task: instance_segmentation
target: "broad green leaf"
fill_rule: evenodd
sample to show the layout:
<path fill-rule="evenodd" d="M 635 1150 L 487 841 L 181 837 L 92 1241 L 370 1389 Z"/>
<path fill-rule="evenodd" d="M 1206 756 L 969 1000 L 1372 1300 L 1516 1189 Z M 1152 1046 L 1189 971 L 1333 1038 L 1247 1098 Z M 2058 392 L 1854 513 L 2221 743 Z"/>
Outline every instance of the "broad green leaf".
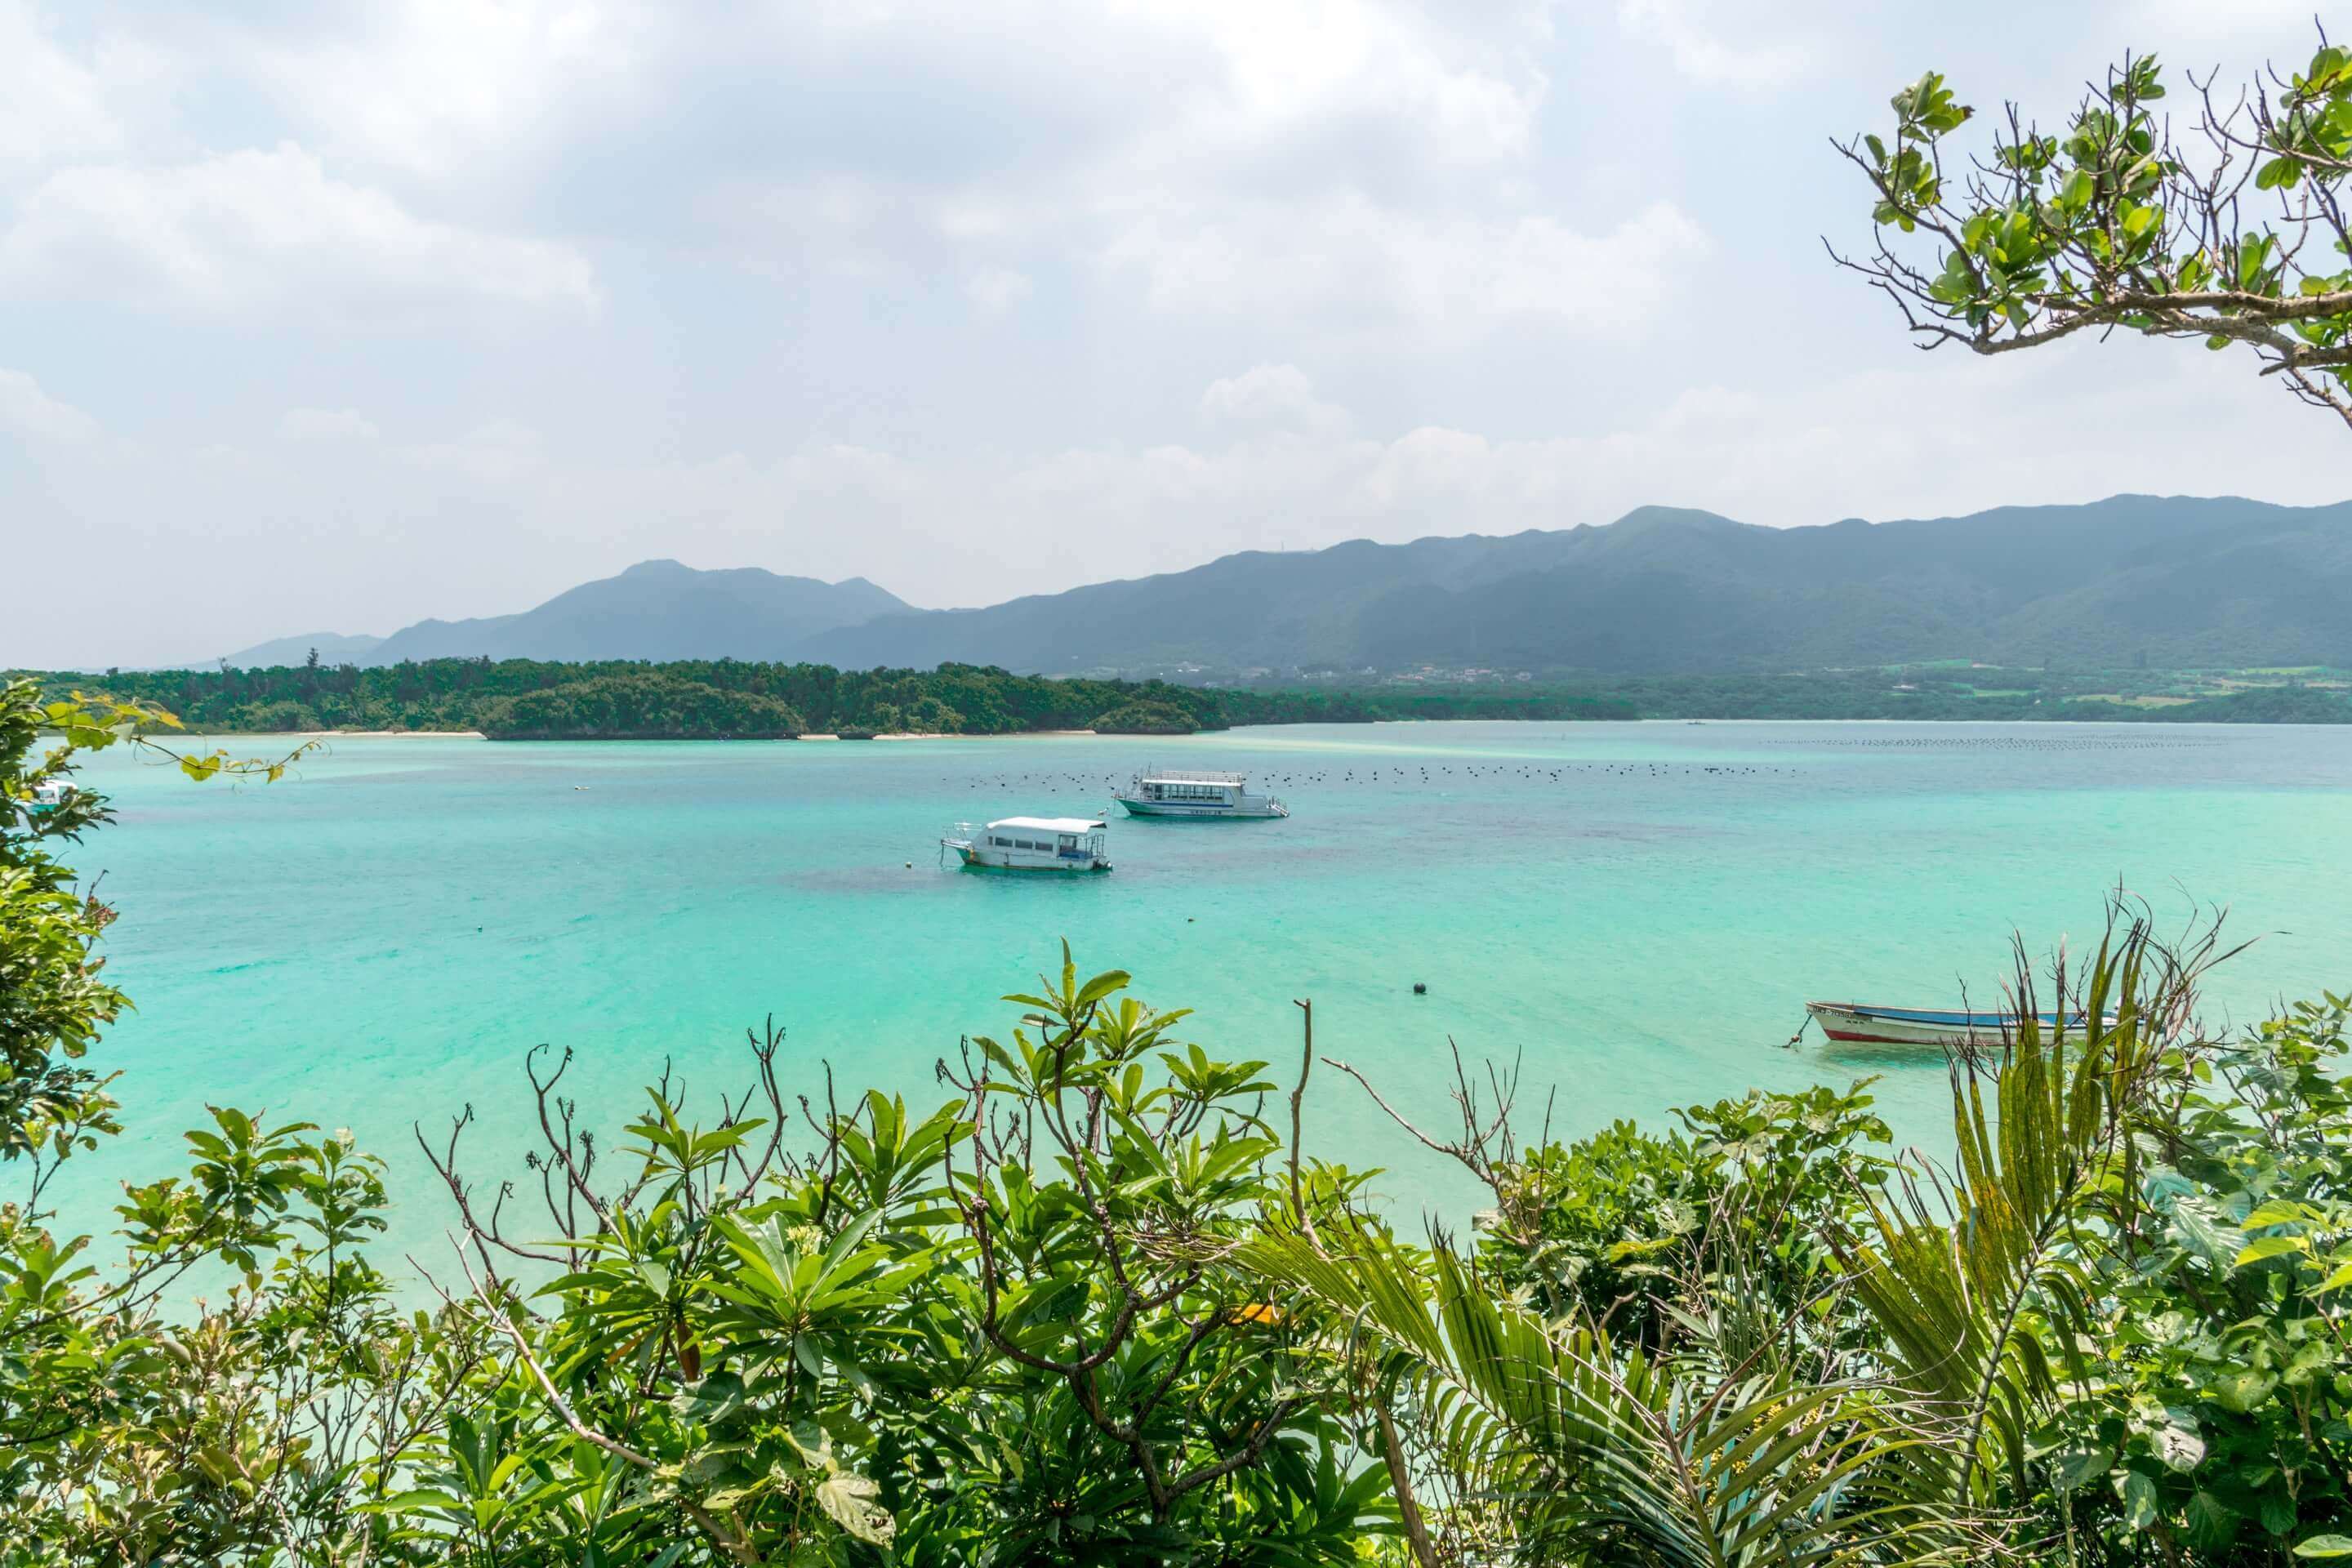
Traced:
<path fill-rule="evenodd" d="M 2250 1414 L 2269 1400 L 2276 1385 L 2276 1378 L 2250 1369 L 2225 1373 L 2214 1380 L 2210 1385 L 2214 1397 L 2226 1408 L 2237 1414 Z"/>
<path fill-rule="evenodd" d="M 2172 1470 L 2184 1473 L 2193 1469 L 2203 1460 L 2206 1451 L 2204 1440 L 2195 1428 L 2192 1418 L 2175 1416 L 2164 1426 L 2155 1428 L 2149 1435 L 2152 1448 L 2158 1457 Z"/>
<path fill-rule="evenodd" d="M 2309 1244 L 2307 1238 L 2300 1236 L 2271 1236 L 2254 1239 L 2240 1250 L 2233 1261 L 2239 1267 L 2267 1258 L 2305 1250 Z"/>
<path fill-rule="evenodd" d="M 860 1541 L 880 1547 L 887 1547 L 896 1534 L 896 1520 L 875 1500 L 879 1491 L 877 1483 L 866 1477 L 836 1473 L 817 1485 L 814 1495 L 824 1510 L 845 1531 Z"/>
<path fill-rule="evenodd" d="M 2053 1484 L 2059 1491 L 2069 1493 L 2079 1490 L 2111 1469 L 2117 1456 L 2113 1448 L 2103 1447 L 2083 1447 L 2063 1450 L 2053 1458 Z"/>

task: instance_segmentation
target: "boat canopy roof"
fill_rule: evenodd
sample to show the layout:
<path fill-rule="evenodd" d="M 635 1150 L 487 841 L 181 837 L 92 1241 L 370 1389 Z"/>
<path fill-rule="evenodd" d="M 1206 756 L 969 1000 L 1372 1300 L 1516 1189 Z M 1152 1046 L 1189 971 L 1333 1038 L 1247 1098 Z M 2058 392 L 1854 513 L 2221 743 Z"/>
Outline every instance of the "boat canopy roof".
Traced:
<path fill-rule="evenodd" d="M 1147 768 L 1139 776 L 1144 783 L 1180 783 L 1217 784 L 1238 786 L 1245 783 L 1246 774 L 1235 772 Z"/>
<path fill-rule="evenodd" d="M 1084 833 L 1107 827 L 1107 823 L 1099 819 L 1079 818 L 1050 818 L 1016 816 L 990 822 L 986 825 L 989 829 L 1003 828 L 1057 833 Z"/>

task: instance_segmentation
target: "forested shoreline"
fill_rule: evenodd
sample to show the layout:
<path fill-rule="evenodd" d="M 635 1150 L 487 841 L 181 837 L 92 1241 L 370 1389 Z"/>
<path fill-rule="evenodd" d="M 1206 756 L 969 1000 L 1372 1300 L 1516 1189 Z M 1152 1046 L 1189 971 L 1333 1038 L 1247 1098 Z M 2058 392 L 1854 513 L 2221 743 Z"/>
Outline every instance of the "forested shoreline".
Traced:
<path fill-rule="evenodd" d="M 562 663 L 529 660 L 445 659 L 369 668 L 343 665 L 38 675 L 47 688 L 156 703 L 200 732 L 255 733 L 352 731 L 479 731 L 496 740 L 782 738 L 804 734 L 918 733 L 996 735 L 1060 730 L 1165 736 L 1249 725 L 1431 720 L 1625 721 L 1639 719 L 2310 723 L 2352 723 L 2352 698 L 2332 672 L 2252 672 L 2241 679 L 2136 671 L 2077 674 L 1934 668 L 1719 675 L 1593 676 L 1539 682 L 1409 680 L 1360 684 L 1201 686 L 1167 681 L 1050 678 L 954 663 L 930 670 L 842 670 L 821 665 L 723 661 Z"/>
<path fill-rule="evenodd" d="M 1166 682 L 1045 678 L 954 663 L 930 670 L 840 670 L 819 665 L 722 661 L 559 663 L 526 660 L 443 659 L 370 668 L 318 664 L 265 669 L 134 671 L 38 676 L 53 690 L 81 689 L 166 708 L 200 732 L 279 733 L 335 730 L 478 731 L 494 739 L 775 738 L 808 733 L 862 735 L 907 732 L 986 735 L 1074 730 L 1164 735 L 1250 724 L 1443 719 L 1633 720 L 1631 705 L 1598 693 L 1549 688 L 1301 691 L 1199 687 Z"/>

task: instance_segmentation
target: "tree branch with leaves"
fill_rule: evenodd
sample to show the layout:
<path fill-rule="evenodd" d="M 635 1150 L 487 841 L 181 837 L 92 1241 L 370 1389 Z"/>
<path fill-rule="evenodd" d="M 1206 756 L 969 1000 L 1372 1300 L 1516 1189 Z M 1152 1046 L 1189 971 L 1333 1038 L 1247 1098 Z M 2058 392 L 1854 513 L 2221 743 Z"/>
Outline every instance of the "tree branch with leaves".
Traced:
<path fill-rule="evenodd" d="M 2168 89 L 2155 56 L 2130 57 L 2086 91 L 2060 132 L 2045 132 L 2010 104 L 1986 148 L 1962 153 L 1956 138 L 1979 117 L 1933 71 L 1895 94 L 1891 131 L 1832 143 L 1874 193 L 1873 248 L 1865 255 L 1830 254 L 1893 300 L 1922 349 L 1958 345 L 1988 356 L 2039 347 L 2087 331 L 2200 340 L 2212 350 L 2244 349 L 2298 398 L 2352 423 L 2352 237 L 2344 210 L 2345 181 L 2352 173 L 2352 57 L 2324 38 L 2303 71 L 2270 71 L 2232 96 L 2191 76 L 2195 111 L 2184 134 L 2167 115 Z"/>

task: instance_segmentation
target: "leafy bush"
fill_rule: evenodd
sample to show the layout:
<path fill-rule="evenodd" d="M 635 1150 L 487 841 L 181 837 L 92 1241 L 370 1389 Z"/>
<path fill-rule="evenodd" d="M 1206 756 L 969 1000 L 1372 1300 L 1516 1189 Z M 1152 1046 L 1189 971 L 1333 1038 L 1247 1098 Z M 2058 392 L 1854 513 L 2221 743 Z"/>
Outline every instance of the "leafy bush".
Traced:
<path fill-rule="evenodd" d="M 317 730 L 322 728 L 318 713 L 302 702 L 281 700 L 266 703 L 250 704 L 237 710 L 234 727 L 243 731 L 252 733 L 270 733 Z"/>
<path fill-rule="evenodd" d="M 2133 1126 L 2132 1162 L 2084 1220 L 2100 1224 L 2108 1253 L 2067 1396 L 2032 1434 L 2036 1502 L 2113 1554 L 2129 1554 L 2142 1540 L 2210 1562 L 2273 1562 L 2282 1547 L 2301 1542 L 2305 1556 L 2352 1555 L 2352 1542 L 2315 1551 L 2314 1541 L 2352 1535 L 2352 1355 L 2344 1338 L 2352 1282 L 2352 1104 L 2343 1076 L 2347 1002 L 2300 1005 L 2243 1041 L 2169 1063 Z"/>
<path fill-rule="evenodd" d="M 1857 1212 L 1862 1191 L 1884 1182 L 1892 1162 L 1873 1151 L 1889 1139 L 1864 1081 L 1842 1094 L 1822 1087 L 1785 1096 L 1761 1093 L 1678 1110 L 1682 1130 L 1657 1136 L 1622 1121 L 1585 1140 L 1532 1146 L 1494 1169 L 1497 1205 L 1481 1217 L 1478 1260 L 1490 1279 L 1525 1295 L 1543 1313 L 1655 1348 L 1665 1333 L 1675 1302 L 1725 1272 L 1746 1270 L 1769 1286 L 1774 1303 L 1787 1308 L 1806 1300 L 1836 1265 L 1822 1239 Z"/>
<path fill-rule="evenodd" d="M 517 697 L 487 710 L 483 721 L 486 734 L 504 740 L 792 738 L 805 728 L 800 715 L 784 702 L 761 694 L 723 691 L 701 683 L 650 672 L 625 676 L 603 676 Z"/>
<path fill-rule="evenodd" d="M 1097 717 L 1088 727 L 1101 733 L 1118 734 L 1167 735 L 1190 734 L 1199 728 L 1191 716 L 1170 704 L 1139 700 L 1125 703 Z"/>

